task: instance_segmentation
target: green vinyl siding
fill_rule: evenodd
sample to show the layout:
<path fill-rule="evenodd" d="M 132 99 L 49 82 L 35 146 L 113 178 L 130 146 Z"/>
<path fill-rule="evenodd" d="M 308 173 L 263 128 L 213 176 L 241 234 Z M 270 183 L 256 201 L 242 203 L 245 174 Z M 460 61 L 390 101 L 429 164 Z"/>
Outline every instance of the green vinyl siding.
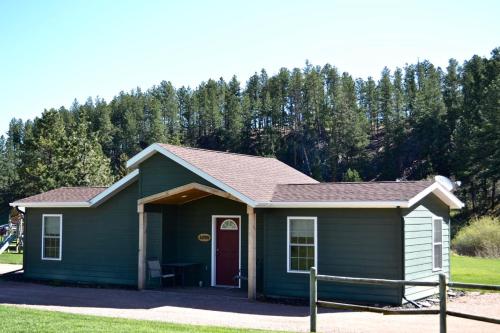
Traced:
<path fill-rule="evenodd" d="M 309 285 L 309 275 L 302 273 L 287 273 L 287 216 L 317 216 L 318 274 L 358 277 L 366 277 L 392 279 L 402 279 L 401 234 L 401 218 L 396 209 L 266 209 L 258 211 L 257 215 L 262 214 L 264 227 L 264 272 L 263 292 L 269 296 L 308 297 Z M 319 298 L 397 304 L 401 302 L 401 289 L 370 286 L 362 287 L 319 282 L 318 292 Z"/>
<path fill-rule="evenodd" d="M 140 164 L 140 170 L 139 179 L 140 187 L 139 191 L 140 197 L 144 197 L 169 190 L 181 186 L 194 182 L 204 185 L 216 187 L 199 176 L 166 157 L 160 154 L 156 154 L 151 157 Z"/>
<path fill-rule="evenodd" d="M 450 267 L 449 264 L 449 208 L 444 204 L 435 195 L 431 194 L 410 209 L 404 210 L 404 271 L 406 280 L 437 280 L 437 275 L 442 272 L 449 276 Z M 432 263 L 432 221 L 434 217 L 443 219 L 442 229 L 443 237 L 443 257 L 442 270 L 433 270 Z M 405 295 L 407 299 L 413 300 L 429 296 L 436 293 L 437 289 L 424 287 L 405 287 Z"/>
<path fill-rule="evenodd" d="M 202 280 L 204 286 L 210 286 L 211 282 L 211 271 L 212 265 L 211 246 L 212 238 L 210 242 L 202 242 L 197 239 L 198 234 L 212 234 L 212 215 L 236 215 L 241 216 L 241 266 L 243 275 L 246 275 L 247 259 L 247 251 L 248 221 L 245 204 L 216 196 L 210 196 L 179 206 L 163 206 L 163 226 L 164 232 L 163 237 L 164 241 L 163 248 L 163 262 L 188 262 L 201 264 L 201 273 L 198 281 L 189 281 L 195 284 Z M 262 248 L 260 240 L 258 236 L 258 247 Z M 246 288 L 246 283 L 242 283 L 242 288 Z M 258 258 L 258 262 L 262 262 L 262 258 Z M 258 255 L 261 255 L 260 250 Z"/>
<path fill-rule="evenodd" d="M 61 280 L 76 282 L 129 285 L 135 286 L 137 282 L 137 251 L 138 245 L 137 182 L 135 182 L 96 208 L 27 208 L 26 216 L 24 266 L 26 277 L 36 279 Z M 63 218 L 62 233 L 62 261 L 49 261 L 41 259 L 42 214 L 62 214 Z"/>

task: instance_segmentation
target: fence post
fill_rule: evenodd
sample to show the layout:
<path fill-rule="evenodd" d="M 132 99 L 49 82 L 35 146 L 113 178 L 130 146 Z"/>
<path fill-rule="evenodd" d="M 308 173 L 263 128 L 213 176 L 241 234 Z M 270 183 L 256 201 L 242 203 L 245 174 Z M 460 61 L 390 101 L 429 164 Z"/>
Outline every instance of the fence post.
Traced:
<path fill-rule="evenodd" d="M 316 332 L 317 307 L 317 285 L 316 268 L 311 266 L 310 271 L 310 332 Z"/>
<path fill-rule="evenodd" d="M 446 277 L 444 273 L 440 273 L 439 276 L 439 289 L 440 309 L 440 313 L 439 311 L 440 319 L 440 333 L 446 333 L 447 331 L 447 325 L 446 321 L 447 317 L 447 300 L 446 281 Z"/>

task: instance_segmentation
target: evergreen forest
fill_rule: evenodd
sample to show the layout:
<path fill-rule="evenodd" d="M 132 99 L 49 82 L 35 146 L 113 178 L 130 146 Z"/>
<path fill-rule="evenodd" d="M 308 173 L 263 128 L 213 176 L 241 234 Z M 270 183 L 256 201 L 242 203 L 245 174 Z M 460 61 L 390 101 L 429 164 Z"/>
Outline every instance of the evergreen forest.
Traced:
<path fill-rule="evenodd" d="M 61 107 L 44 110 L 39 117 L 30 120 L 12 119 L 7 134 L 0 138 L 0 204 L 5 212 L 13 200 L 63 186 L 94 186 L 109 185 L 127 173 L 125 165 L 126 160 L 153 142 L 160 142 L 239 153 L 274 157 L 318 180 L 327 182 L 352 181 L 417 180 L 442 175 L 461 181 L 457 194 L 467 204 L 460 216 L 499 214 L 500 146 L 500 48 L 495 48 L 488 57 L 475 56 L 461 63 L 451 58 L 446 68 L 437 67 L 427 60 L 399 68 L 383 68 L 377 80 L 371 77 L 365 79 L 355 78 L 331 65 L 318 66 L 307 62 L 303 68 L 282 68 L 270 76 L 264 69 L 243 80 L 234 76 L 229 81 L 209 79 L 194 87 L 177 87 L 167 80 L 146 90 L 138 88 L 128 92 L 119 92 L 110 102 L 100 98 L 90 98 L 84 102 L 75 101 L 70 108 Z"/>

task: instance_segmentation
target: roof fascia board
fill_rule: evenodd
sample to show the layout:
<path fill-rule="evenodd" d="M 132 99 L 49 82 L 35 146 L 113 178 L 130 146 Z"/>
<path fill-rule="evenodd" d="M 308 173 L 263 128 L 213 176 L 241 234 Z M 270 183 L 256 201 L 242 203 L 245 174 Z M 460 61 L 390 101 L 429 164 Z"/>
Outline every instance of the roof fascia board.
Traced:
<path fill-rule="evenodd" d="M 158 193 L 142 198 L 138 200 L 138 204 L 145 204 L 153 202 L 157 200 L 161 200 L 163 198 L 167 198 L 173 195 L 179 194 L 189 190 L 196 189 L 204 192 L 208 195 L 217 195 L 217 196 L 233 200 L 240 202 L 239 199 L 224 191 L 219 190 L 212 187 L 207 186 L 197 183 L 190 183 L 185 185 L 162 192 Z"/>
<path fill-rule="evenodd" d="M 255 207 L 257 203 L 253 200 L 229 186 L 215 178 L 211 176 L 205 172 L 171 152 L 167 149 L 155 143 L 151 145 L 130 159 L 127 163 L 127 168 L 135 168 L 143 161 L 151 156 L 155 153 L 158 152 L 182 166 L 204 179 L 208 181 L 214 185 L 218 187 L 237 198 L 244 203 L 252 207 Z"/>
<path fill-rule="evenodd" d="M 417 203 L 425 197 L 431 193 L 434 193 L 441 200 L 448 205 L 451 209 L 459 209 L 464 207 L 464 203 L 457 198 L 454 194 L 447 190 L 441 185 L 439 183 L 435 182 L 412 198 L 408 202 L 410 208 Z"/>
<path fill-rule="evenodd" d="M 162 147 L 157 144 L 155 143 L 156 144 L 152 144 L 135 155 L 129 159 L 126 163 L 126 167 L 132 169 L 137 168 L 139 164 L 153 155 L 160 150 L 157 149 Z"/>
<path fill-rule="evenodd" d="M 128 185 L 132 182 L 138 177 L 139 173 L 139 169 L 136 169 L 118 181 L 113 184 L 104 191 L 99 194 L 91 199 L 90 198 L 89 204 L 93 207 L 97 206 L 114 195 L 118 192 L 124 187 Z"/>
<path fill-rule="evenodd" d="M 30 208 L 34 208 L 38 207 L 43 208 L 75 208 L 90 207 L 90 203 L 85 201 L 81 201 L 83 202 L 15 202 L 8 204 L 13 207 L 18 206 Z"/>
<path fill-rule="evenodd" d="M 339 201 L 334 201 L 332 202 L 258 202 L 256 208 L 397 208 L 395 207 L 408 208 L 408 201 L 346 201 L 343 202 Z"/>

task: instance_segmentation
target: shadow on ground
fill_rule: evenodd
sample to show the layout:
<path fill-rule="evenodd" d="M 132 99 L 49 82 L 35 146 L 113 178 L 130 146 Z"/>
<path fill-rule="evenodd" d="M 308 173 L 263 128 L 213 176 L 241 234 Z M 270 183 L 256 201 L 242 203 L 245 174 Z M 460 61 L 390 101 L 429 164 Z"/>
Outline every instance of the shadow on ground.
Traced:
<path fill-rule="evenodd" d="M 241 290 L 232 290 L 213 288 L 176 288 L 157 290 L 138 291 L 134 290 L 89 288 L 85 287 L 52 286 L 40 283 L 12 281 L 12 277 L 8 279 L 0 279 L 0 303 L 23 305 L 78 307 L 128 309 L 151 309 L 168 306 L 246 314 L 254 314 L 272 316 L 304 317 L 309 315 L 307 306 L 278 304 L 261 301 L 249 301 Z"/>

